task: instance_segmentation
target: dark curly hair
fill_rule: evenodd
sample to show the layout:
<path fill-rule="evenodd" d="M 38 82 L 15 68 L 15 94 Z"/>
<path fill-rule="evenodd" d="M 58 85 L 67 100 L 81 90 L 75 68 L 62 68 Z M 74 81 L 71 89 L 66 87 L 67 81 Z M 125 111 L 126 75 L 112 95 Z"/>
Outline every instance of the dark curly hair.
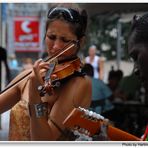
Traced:
<path fill-rule="evenodd" d="M 146 13 L 142 16 L 137 16 L 136 14 L 133 18 L 131 29 L 129 36 L 128 44 L 130 49 L 134 44 L 140 43 L 147 44 L 148 44 L 148 13 Z"/>

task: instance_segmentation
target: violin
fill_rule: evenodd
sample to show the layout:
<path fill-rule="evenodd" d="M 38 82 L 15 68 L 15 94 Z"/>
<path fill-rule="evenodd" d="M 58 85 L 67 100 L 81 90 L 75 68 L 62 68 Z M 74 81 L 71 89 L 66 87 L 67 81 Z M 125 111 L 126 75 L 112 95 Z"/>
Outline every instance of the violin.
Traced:
<path fill-rule="evenodd" d="M 46 81 L 46 84 L 48 79 L 50 80 L 53 75 L 51 75 L 53 71 L 54 71 L 54 72 L 58 77 L 60 79 L 67 76 L 67 74 L 64 73 L 68 73 L 69 76 L 70 75 L 70 69 L 72 69 L 76 68 L 77 69 L 74 65 L 78 62 L 74 61 L 74 64 L 70 64 L 71 62 L 66 64 L 66 63 L 64 64 L 66 68 L 65 70 L 64 66 L 60 66 L 60 65 L 55 66 L 57 64 L 54 64 L 54 66 L 52 64 L 50 65 L 54 67 L 53 68 L 52 71 L 49 72 L 49 70 L 46 75 L 47 80 L 44 81 Z M 69 42 L 64 48 L 59 51 L 61 52 L 57 51 L 58 52 L 53 55 L 54 56 L 49 57 L 45 60 L 43 61 L 47 62 L 52 63 L 52 60 L 53 61 L 63 54 L 64 53 L 69 50 L 73 48 L 72 47 L 76 46 L 77 45 L 79 41 L 77 40 L 78 41 L 73 41 L 73 40 Z M 1 94 L 5 92 L 11 88 L 16 85 L 23 80 L 29 76 L 32 72 L 32 70 L 30 70 L 30 71 L 21 77 L 19 78 L 21 79 L 19 79 L 13 83 L 9 85 L 3 90 L 0 93 Z M 62 72 L 61 70 L 62 67 Z M 55 68 L 55 72 L 54 70 Z M 72 66 L 69 66 L 70 65 Z M 74 70 L 71 70 L 72 71 Z"/>
<path fill-rule="evenodd" d="M 51 78 L 53 82 L 55 79 L 61 80 L 59 79 L 63 79 L 71 75 L 76 71 L 79 71 L 81 66 L 81 62 L 79 58 L 78 58 L 76 59 L 75 59 L 71 61 L 66 62 L 61 64 L 58 64 L 55 68 L 53 72 L 53 76 L 54 75 L 58 76 L 56 78 L 54 77 Z"/>
<path fill-rule="evenodd" d="M 39 86 L 38 89 L 40 93 L 40 96 L 44 96 L 47 92 L 49 95 L 53 94 L 53 88 L 55 87 L 59 87 L 60 85 L 60 80 L 61 80 L 73 74 L 74 74 L 75 71 L 80 71 L 81 67 L 81 62 L 79 58 L 76 58 L 76 59 L 66 62 L 59 64 L 56 65 L 56 63 L 50 63 L 49 67 L 50 67 L 48 71 L 47 71 L 45 76 L 44 79 L 44 84 L 43 86 Z"/>

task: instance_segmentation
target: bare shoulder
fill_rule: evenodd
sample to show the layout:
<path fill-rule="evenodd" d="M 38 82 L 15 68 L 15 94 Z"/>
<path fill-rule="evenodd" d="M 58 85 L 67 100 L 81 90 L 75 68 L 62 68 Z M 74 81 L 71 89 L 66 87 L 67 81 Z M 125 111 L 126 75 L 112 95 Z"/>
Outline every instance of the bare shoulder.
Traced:
<path fill-rule="evenodd" d="M 86 76 L 82 77 L 76 77 L 71 81 L 75 82 L 73 84 L 75 85 L 72 85 L 78 87 L 79 85 L 79 88 L 83 87 L 81 88 L 86 88 L 91 87 L 91 81 L 90 77 Z M 77 85 L 76 86 L 76 84 L 77 84 Z"/>
<path fill-rule="evenodd" d="M 90 77 L 86 76 L 82 77 L 84 78 L 77 79 L 76 83 L 78 84 L 75 86 L 76 91 L 77 89 L 76 97 L 74 98 L 75 100 L 76 106 L 88 107 L 90 104 L 92 92 L 92 82 Z"/>
<path fill-rule="evenodd" d="M 76 77 L 70 80 L 70 81 L 68 85 L 69 88 L 68 91 L 69 89 L 68 94 L 70 99 L 71 97 L 71 102 L 74 103 L 73 106 L 78 107 L 78 106 L 87 107 L 85 108 L 89 107 L 91 101 L 92 89 L 92 85 L 91 78 L 87 76 L 83 76 L 85 77 Z"/>

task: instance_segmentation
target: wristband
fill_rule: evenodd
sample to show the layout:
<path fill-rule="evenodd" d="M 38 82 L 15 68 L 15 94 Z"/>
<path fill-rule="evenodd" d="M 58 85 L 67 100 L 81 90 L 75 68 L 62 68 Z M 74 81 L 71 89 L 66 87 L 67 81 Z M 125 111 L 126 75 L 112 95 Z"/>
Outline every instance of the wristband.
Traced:
<path fill-rule="evenodd" d="M 30 117 L 34 117 L 38 118 L 43 117 L 47 117 L 48 113 L 48 103 L 46 102 L 42 102 L 44 103 L 34 104 L 28 104 L 28 109 Z"/>

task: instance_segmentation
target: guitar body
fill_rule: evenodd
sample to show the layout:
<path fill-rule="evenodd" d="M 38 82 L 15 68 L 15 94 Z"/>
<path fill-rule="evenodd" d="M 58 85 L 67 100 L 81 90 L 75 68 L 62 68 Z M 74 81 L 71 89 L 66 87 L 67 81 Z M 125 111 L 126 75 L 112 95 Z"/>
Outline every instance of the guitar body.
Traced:
<path fill-rule="evenodd" d="M 65 126 L 66 127 L 74 131 L 75 130 L 79 131 L 80 133 L 88 135 L 90 137 L 91 137 L 97 133 L 99 133 L 101 130 L 101 126 L 106 123 L 105 119 L 102 116 L 91 111 L 86 110 L 82 108 L 74 108 L 67 118 L 65 119 L 63 123 Z M 109 139 L 109 140 L 114 141 L 140 141 L 140 138 L 137 137 L 133 135 L 121 130 L 110 125 L 108 125 L 107 128 L 107 133 L 106 133 Z"/>

